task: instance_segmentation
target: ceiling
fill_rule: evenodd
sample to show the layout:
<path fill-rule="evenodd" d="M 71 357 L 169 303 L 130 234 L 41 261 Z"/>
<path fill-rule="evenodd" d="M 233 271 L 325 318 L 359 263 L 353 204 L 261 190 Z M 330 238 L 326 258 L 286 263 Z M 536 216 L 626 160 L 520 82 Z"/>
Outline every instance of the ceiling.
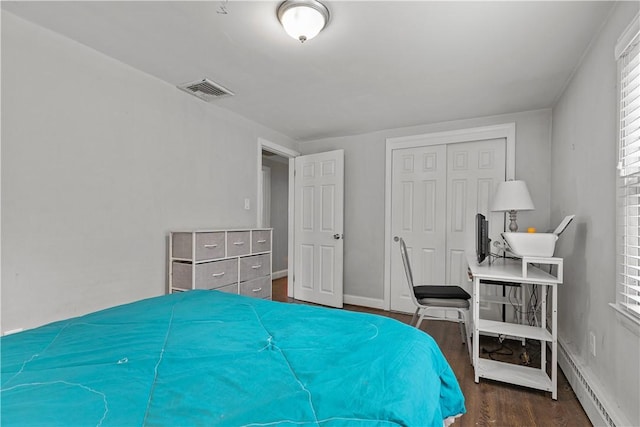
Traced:
<path fill-rule="evenodd" d="M 385 129 L 552 107 L 612 8 L 613 2 L 579 1 L 506 2 L 412 1 L 325 1 L 332 17 L 327 27 L 315 38 L 302 44 L 286 35 L 276 18 L 277 1 L 141 1 L 1 2 L 3 9 L 64 35 L 175 86 L 206 77 L 233 91 L 236 95 L 211 102 L 300 141 L 365 133 Z"/>

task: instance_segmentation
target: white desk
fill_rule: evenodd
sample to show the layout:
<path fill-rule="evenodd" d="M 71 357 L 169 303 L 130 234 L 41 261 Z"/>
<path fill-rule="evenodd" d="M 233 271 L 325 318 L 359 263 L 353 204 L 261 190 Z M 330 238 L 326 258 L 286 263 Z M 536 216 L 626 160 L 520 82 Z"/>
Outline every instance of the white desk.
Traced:
<path fill-rule="evenodd" d="M 473 279 L 472 307 L 473 311 L 473 364 L 475 372 L 475 383 L 479 382 L 480 377 L 552 392 L 552 399 L 557 400 L 557 285 L 562 283 L 561 273 L 556 277 L 528 263 L 534 262 L 529 258 L 523 267 L 523 261 L 498 258 L 489 264 L 487 259 L 479 266 L 475 254 L 467 253 L 467 260 Z M 524 285 L 539 285 L 551 287 L 551 325 L 547 325 L 546 316 L 547 309 L 546 292 L 540 292 L 541 308 L 542 313 L 540 326 L 533 326 L 480 319 L 480 288 L 483 280 L 520 283 Z M 541 341 L 541 368 L 536 368 L 479 358 L 479 338 L 482 333 L 512 336 Z M 551 377 L 546 372 L 546 342 L 551 342 Z M 543 264 L 551 263 L 557 265 L 560 273 L 562 266 L 562 260 L 557 258 L 541 260 Z"/>

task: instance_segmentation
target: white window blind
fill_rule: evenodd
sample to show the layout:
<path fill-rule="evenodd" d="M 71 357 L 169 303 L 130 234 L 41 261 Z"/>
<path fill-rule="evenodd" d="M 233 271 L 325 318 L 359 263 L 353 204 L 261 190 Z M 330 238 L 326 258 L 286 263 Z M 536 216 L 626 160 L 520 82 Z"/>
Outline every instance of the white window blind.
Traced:
<path fill-rule="evenodd" d="M 633 316 L 640 317 L 640 28 L 638 15 L 616 45 L 616 54 L 619 66 L 619 101 L 620 132 L 619 136 L 618 223 L 618 264 L 617 303 L 619 307 Z"/>

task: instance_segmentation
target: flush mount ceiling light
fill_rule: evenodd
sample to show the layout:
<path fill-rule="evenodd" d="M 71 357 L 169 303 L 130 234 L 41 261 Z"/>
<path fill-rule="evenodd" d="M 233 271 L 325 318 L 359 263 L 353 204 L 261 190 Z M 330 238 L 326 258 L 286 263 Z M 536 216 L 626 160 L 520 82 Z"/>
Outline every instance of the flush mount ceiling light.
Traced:
<path fill-rule="evenodd" d="M 323 4 L 315 0 L 288 0 L 279 5 L 277 15 L 287 34 L 303 43 L 307 40 L 309 40 L 316 36 L 327 25 L 329 18 L 329 11 Z"/>

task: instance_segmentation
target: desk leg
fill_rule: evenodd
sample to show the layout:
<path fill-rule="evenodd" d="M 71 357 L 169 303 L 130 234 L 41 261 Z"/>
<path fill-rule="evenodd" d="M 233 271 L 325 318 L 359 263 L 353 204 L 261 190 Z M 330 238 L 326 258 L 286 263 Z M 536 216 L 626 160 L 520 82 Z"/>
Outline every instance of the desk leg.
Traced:
<path fill-rule="evenodd" d="M 521 284 L 520 283 L 519 292 L 520 297 L 519 301 L 520 319 L 520 325 L 528 325 L 528 314 L 527 316 L 528 298 L 527 291 L 531 285 L 523 284 L 525 283 Z M 523 347 L 526 346 L 526 338 L 522 336 L 521 342 Z"/>
<path fill-rule="evenodd" d="M 475 378 L 475 382 L 478 383 L 479 381 L 479 372 L 478 368 L 479 356 L 479 325 L 479 315 L 480 311 L 479 306 L 479 288 L 480 280 L 474 277 L 473 284 L 472 300 L 473 304 L 473 343 L 472 341 L 473 349 L 473 362 Z"/>
<path fill-rule="evenodd" d="M 552 358 L 551 362 L 552 398 L 553 400 L 557 400 L 557 285 L 553 284 L 555 285 L 551 285 L 552 289 L 552 334 L 552 345 L 551 354 Z"/>
<path fill-rule="evenodd" d="M 535 326 L 541 326 L 542 330 L 547 330 L 547 291 L 548 285 L 531 285 L 536 286 L 539 296 L 541 304 L 541 325 L 538 324 L 537 315 L 538 314 L 534 313 Z M 547 359 L 546 355 L 547 343 L 546 341 L 540 341 L 541 349 L 541 369 L 546 376 L 546 367 Z"/>

